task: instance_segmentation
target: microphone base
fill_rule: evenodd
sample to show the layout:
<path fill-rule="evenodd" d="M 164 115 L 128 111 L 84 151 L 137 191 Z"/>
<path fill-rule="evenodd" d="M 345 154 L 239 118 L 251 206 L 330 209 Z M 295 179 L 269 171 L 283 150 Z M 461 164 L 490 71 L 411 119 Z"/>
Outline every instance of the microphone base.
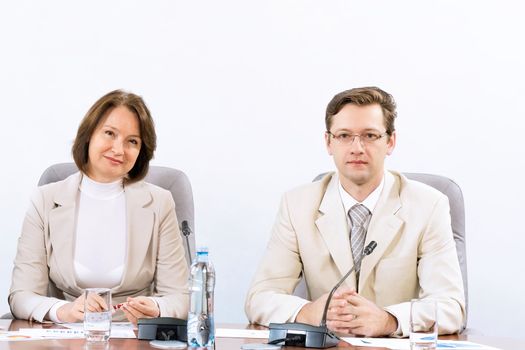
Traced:
<path fill-rule="evenodd" d="M 300 323 L 270 323 L 269 328 L 269 336 L 268 343 L 276 342 L 279 343 L 284 343 L 285 346 L 291 346 L 313 348 L 328 348 L 336 346 L 340 340 L 335 334 L 328 330 L 326 326 L 316 326 Z"/>
<path fill-rule="evenodd" d="M 172 340 L 187 341 L 187 322 L 188 321 L 170 317 L 159 317 L 155 318 L 138 318 L 138 340 L 161 340 L 165 341 Z"/>

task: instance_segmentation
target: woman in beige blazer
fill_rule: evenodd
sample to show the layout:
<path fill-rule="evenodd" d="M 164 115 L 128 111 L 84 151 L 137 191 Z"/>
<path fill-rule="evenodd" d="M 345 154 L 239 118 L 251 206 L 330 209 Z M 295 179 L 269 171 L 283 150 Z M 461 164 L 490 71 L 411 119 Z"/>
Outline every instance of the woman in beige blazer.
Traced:
<path fill-rule="evenodd" d="M 73 322 L 82 320 L 84 309 L 83 289 L 89 287 L 108 287 L 112 289 L 113 303 L 122 307 L 113 317 L 136 322 L 138 318 L 165 316 L 187 318 L 188 296 L 187 289 L 188 269 L 171 194 L 167 191 L 143 181 L 156 147 L 156 135 L 150 112 L 141 97 L 117 89 L 100 98 L 90 109 L 80 124 L 72 150 L 74 159 L 80 171 L 62 181 L 39 187 L 33 196 L 23 224 L 14 265 L 9 303 L 13 315 L 17 318 L 40 321 Z M 116 268 L 106 270 L 106 264 Z"/>

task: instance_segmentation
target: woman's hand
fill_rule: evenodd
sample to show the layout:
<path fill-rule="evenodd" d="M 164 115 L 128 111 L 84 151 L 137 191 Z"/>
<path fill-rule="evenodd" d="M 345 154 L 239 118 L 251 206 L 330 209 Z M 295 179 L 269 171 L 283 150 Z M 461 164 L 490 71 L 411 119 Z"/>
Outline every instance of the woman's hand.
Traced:
<path fill-rule="evenodd" d="M 69 323 L 81 321 L 84 319 L 84 310 L 85 304 L 88 311 L 93 312 L 101 312 L 109 309 L 105 302 L 103 298 L 96 294 L 89 294 L 87 301 L 85 301 L 85 295 L 83 294 L 73 301 L 62 306 L 57 310 L 57 317 L 61 322 L 65 322 Z"/>
<path fill-rule="evenodd" d="M 57 318 L 62 322 L 70 323 L 77 322 L 84 319 L 84 294 L 83 294 L 72 302 L 67 303 L 60 307 L 57 311 Z"/>
<path fill-rule="evenodd" d="M 151 318 L 160 316 L 160 311 L 158 306 L 156 302 L 150 298 L 142 296 L 137 297 L 128 297 L 127 302 L 123 304 L 122 309 L 128 320 L 136 325 L 139 318 Z"/>

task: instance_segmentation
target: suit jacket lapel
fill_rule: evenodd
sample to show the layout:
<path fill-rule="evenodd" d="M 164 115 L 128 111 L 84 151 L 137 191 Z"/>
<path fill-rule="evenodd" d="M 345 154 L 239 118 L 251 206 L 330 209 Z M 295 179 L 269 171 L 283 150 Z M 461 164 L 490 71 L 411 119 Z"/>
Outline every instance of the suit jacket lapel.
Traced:
<path fill-rule="evenodd" d="M 151 237 L 153 232 L 155 216 L 154 211 L 150 208 L 153 198 L 143 182 L 140 182 L 125 186 L 126 209 L 127 223 L 127 250 L 126 261 L 122 279 L 120 285 L 114 288 L 113 292 L 118 292 L 121 290 L 129 290 L 136 280 L 139 275 L 151 243 Z"/>
<path fill-rule="evenodd" d="M 337 267 L 342 275 L 346 274 L 349 269 L 353 266 L 353 262 L 350 245 L 348 227 L 347 221 L 338 188 L 339 183 L 338 178 L 334 173 L 329 181 L 324 195 L 319 208 L 320 216 L 315 222 L 318 229 L 325 242 L 332 257 Z"/>
<path fill-rule="evenodd" d="M 54 281 L 57 283 L 63 282 L 63 286 L 72 289 L 67 291 L 72 294 L 81 293 L 81 289 L 76 284 L 74 271 L 72 262 L 74 253 L 76 218 L 76 204 L 79 187 L 82 177 L 80 172 L 73 175 L 60 184 L 53 196 L 54 208 L 50 209 L 48 227 L 50 240 L 53 251 L 52 255 L 56 260 L 56 264 L 52 262 L 54 269 L 61 271 L 59 275 L 64 281 Z"/>
<path fill-rule="evenodd" d="M 384 254 L 390 244 L 400 231 L 403 221 L 395 215 L 401 207 L 401 201 L 399 196 L 400 190 L 400 181 L 398 177 L 393 175 L 389 172 L 385 173 L 385 184 L 371 219 L 366 236 L 365 246 L 369 244 L 372 240 L 377 242 L 377 246 L 373 253 L 362 260 L 359 283 L 359 290 L 363 290 L 363 287 L 366 283 L 371 273 L 380 259 Z"/>

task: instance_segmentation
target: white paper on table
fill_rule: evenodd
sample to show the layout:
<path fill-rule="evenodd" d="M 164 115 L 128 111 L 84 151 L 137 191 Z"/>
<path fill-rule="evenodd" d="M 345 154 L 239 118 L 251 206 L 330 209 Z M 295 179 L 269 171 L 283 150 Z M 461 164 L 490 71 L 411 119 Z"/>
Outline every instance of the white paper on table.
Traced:
<path fill-rule="evenodd" d="M 28 335 L 32 337 L 35 337 L 47 339 L 66 339 L 83 338 L 84 334 L 83 330 L 67 329 L 58 329 L 44 328 L 46 329 L 38 328 L 22 328 L 17 331 L 21 335 Z"/>
<path fill-rule="evenodd" d="M 136 338 L 134 331 L 133 333 L 134 328 L 133 324 L 129 322 L 112 322 L 111 329 L 111 338 Z M 84 327 L 82 323 L 64 323 L 59 325 L 70 329 L 78 331 L 82 331 L 82 335 Z"/>
<path fill-rule="evenodd" d="M 269 330 L 264 330 L 242 329 L 218 328 L 216 328 L 215 337 L 239 338 L 267 339 L 269 336 Z"/>
<path fill-rule="evenodd" d="M 0 341 L 22 341 L 33 340 L 37 340 L 46 339 L 42 337 L 40 337 L 32 336 L 28 334 L 22 334 L 18 331 L 0 331 Z"/>
<path fill-rule="evenodd" d="M 475 343 L 467 341 L 456 341 L 438 340 L 438 344 L 437 348 L 440 349 L 448 349 L 467 350 L 471 350 L 475 349 L 482 350 L 501 350 L 501 349 L 477 343 Z"/>
<path fill-rule="evenodd" d="M 342 340 L 350 344 L 355 346 L 370 347 L 383 347 L 391 349 L 400 350 L 409 350 L 410 348 L 409 339 L 387 338 L 368 338 L 346 337 L 341 337 Z"/>
<path fill-rule="evenodd" d="M 0 331 L 0 341 L 25 341 L 51 339 L 79 339 L 84 338 L 83 323 L 70 323 L 68 324 L 61 324 L 67 328 L 56 329 L 52 328 L 22 328 L 17 331 Z M 133 329 L 133 325 L 130 323 L 112 323 L 111 338 L 136 338 Z"/>
<path fill-rule="evenodd" d="M 395 350 L 410 350 L 410 343 L 408 339 L 384 338 L 367 338 L 345 337 L 340 338 L 351 345 L 365 347 L 383 347 Z M 437 349 L 473 350 L 498 350 L 500 349 L 484 345 L 467 341 L 438 340 Z"/>

